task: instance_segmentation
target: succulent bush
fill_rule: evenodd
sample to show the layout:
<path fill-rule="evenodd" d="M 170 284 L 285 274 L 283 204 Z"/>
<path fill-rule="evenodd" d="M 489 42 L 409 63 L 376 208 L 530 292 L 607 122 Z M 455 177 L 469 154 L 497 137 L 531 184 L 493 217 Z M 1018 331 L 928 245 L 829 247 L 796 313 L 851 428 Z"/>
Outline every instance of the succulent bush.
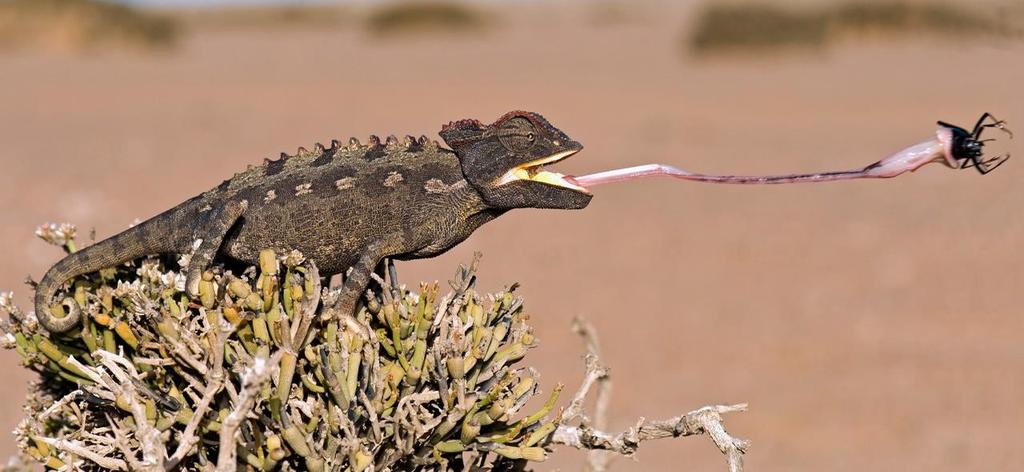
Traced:
<path fill-rule="evenodd" d="M 727 457 L 731 470 L 741 470 L 746 442 L 729 436 L 721 425 L 721 414 L 745 409 L 745 405 L 705 407 L 664 421 L 644 422 L 618 435 L 602 432 L 607 410 L 608 371 L 598 362 L 596 337 L 590 327 L 577 319 L 576 328 L 588 341 L 587 371 L 582 385 L 565 409 L 554 410 L 562 386 L 558 384 L 535 411 L 523 411 L 528 401 L 539 393 L 537 371 L 517 365 L 537 343 L 514 284 L 495 294 L 485 296 L 475 288 L 477 260 L 458 269 L 448 294 L 440 296 L 439 284 L 420 284 L 416 293 L 399 284 L 392 264 L 376 278 L 355 315 L 334 310 L 340 289 L 324 284 L 314 263 L 296 252 L 279 254 L 266 250 L 257 267 L 215 267 L 203 274 L 199 300 L 191 300 L 183 293 L 189 256 L 145 258 L 74 279 L 68 289 L 86 314 L 79 329 L 58 336 L 41 329 L 34 314 L 17 308 L 10 293 L 0 294 L 0 308 L 10 320 L 0 321 L 0 344 L 19 353 L 25 366 L 39 374 L 25 405 L 25 418 L 16 429 L 22 463 L 9 465 L 4 471 L 32 470 L 23 463 L 35 461 L 59 470 L 376 471 L 401 470 L 524 470 L 530 461 L 543 461 L 554 443 L 589 450 L 591 470 L 604 470 L 610 457 L 604 451 L 630 455 L 647 439 L 707 434 Z M 48 225 L 36 234 L 68 252 L 76 252 L 75 227 Z M 589 389 L 598 386 L 597 414 L 593 422 L 582 412 Z"/>
<path fill-rule="evenodd" d="M 146 50 L 167 49 L 176 45 L 182 33 L 181 26 L 174 16 L 104 0 L 0 0 L 0 48 L 28 45 L 45 46 L 68 50 L 87 50 L 102 46 L 120 46 Z"/>
<path fill-rule="evenodd" d="M 413 0 L 388 3 L 372 10 L 366 19 L 366 28 L 374 34 L 385 35 L 432 32 L 439 33 L 450 33 L 482 30 L 488 23 L 489 14 L 465 2 L 426 0 L 428 1 Z"/>
<path fill-rule="evenodd" d="M 88 316 L 80 330 L 67 335 L 46 335 L 33 317 L 14 306 L 9 294 L 0 303 L 12 320 L 2 326 L 4 346 L 18 351 L 27 366 L 41 374 L 27 405 L 27 418 L 17 429 L 21 451 L 52 468 L 72 465 L 86 469 L 134 470 L 171 468 L 236 470 L 236 464 L 251 470 L 400 470 L 520 467 L 524 461 L 545 459 L 544 444 L 557 425 L 552 414 L 559 386 L 538 411 L 521 412 L 526 402 L 538 392 L 536 371 L 515 366 L 536 343 L 514 286 L 488 297 L 475 290 L 474 266 L 459 268 L 451 293 L 440 297 L 438 284 L 420 284 L 418 294 L 396 283 L 393 267 L 387 280 L 379 278 L 356 316 L 337 313 L 331 307 L 338 290 L 323 287 L 315 265 L 298 254 L 262 253 L 259 267 L 246 267 L 236 274 L 222 266 L 204 275 L 200 301 L 192 302 L 184 294 L 183 260 L 148 258 L 74 280 L 71 291 Z M 74 229 L 66 226 L 41 228 L 43 238 L 74 251 Z"/>
<path fill-rule="evenodd" d="M 962 40 L 974 37 L 1020 37 L 1021 25 L 1020 18 L 999 10 L 996 15 L 985 9 L 972 8 L 953 2 L 939 2 L 895 0 L 832 2 L 820 6 L 810 5 L 794 8 L 786 3 L 749 1 L 739 3 L 729 2 L 709 2 L 701 7 L 691 32 L 683 41 L 687 50 L 699 54 L 710 54 L 730 52 L 760 52 L 795 48 L 818 49 L 843 40 L 860 38 L 869 34 L 920 38 L 927 35 Z"/>

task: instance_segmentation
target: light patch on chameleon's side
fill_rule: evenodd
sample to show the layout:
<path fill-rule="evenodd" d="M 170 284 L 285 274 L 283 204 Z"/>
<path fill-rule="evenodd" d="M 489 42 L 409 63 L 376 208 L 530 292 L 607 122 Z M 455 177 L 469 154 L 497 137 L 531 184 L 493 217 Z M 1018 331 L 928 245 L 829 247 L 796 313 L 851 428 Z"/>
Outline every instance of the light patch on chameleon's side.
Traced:
<path fill-rule="evenodd" d="M 311 193 L 311 189 L 312 183 L 304 183 L 295 187 L 295 196 L 300 196 L 305 195 Z"/>
<path fill-rule="evenodd" d="M 395 187 L 396 184 L 404 180 L 404 178 L 401 174 L 396 171 L 391 171 L 385 179 L 383 184 L 387 187 Z"/>
<path fill-rule="evenodd" d="M 192 250 L 193 252 L 198 250 L 198 249 L 202 244 L 204 240 L 202 238 L 198 238 L 193 241 L 192 246 Z"/>
<path fill-rule="evenodd" d="M 268 203 L 276 199 L 276 191 L 274 190 L 270 190 L 266 192 L 266 195 L 264 199 L 264 203 Z"/>
<path fill-rule="evenodd" d="M 353 188 L 355 179 L 352 177 L 346 177 L 335 181 L 335 185 L 338 190 L 344 190 Z"/>
<path fill-rule="evenodd" d="M 459 181 L 450 185 L 446 184 L 440 179 L 436 178 L 432 178 L 427 181 L 424 186 L 424 190 L 429 194 L 445 193 L 453 191 L 459 186 Z"/>
<path fill-rule="evenodd" d="M 198 211 L 203 212 L 207 212 L 212 210 L 212 206 L 210 204 L 206 204 Z"/>

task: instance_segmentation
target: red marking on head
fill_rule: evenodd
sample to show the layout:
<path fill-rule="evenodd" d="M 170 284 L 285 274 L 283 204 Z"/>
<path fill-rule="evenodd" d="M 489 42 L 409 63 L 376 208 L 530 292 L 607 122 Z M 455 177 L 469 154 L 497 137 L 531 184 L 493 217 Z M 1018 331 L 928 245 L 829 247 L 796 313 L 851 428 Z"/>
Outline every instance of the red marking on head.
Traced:
<path fill-rule="evenodd" d="M 495 127 L 499 126 L 506 121 L 513 118 L 518 117 L 523 117 L 527 119 L 536 125 L 540 125 L 535 118 L 535 113 L 521 110 L 515 110 L 509 112 L 505 114 L 499 118 L 490 126 Z"/>

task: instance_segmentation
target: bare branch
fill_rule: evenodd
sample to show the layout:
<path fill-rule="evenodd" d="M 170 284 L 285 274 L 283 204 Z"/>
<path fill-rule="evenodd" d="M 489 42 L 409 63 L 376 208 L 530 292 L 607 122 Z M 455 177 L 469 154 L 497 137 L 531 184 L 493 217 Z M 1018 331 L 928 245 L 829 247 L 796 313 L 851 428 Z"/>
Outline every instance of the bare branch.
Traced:
<path fill-rule="evenodd" d="M 37 437 L 36 439 L 59 450 L 62 450 L 89 460 L 106 469 L 113 470 L 127 470 L 127 465 L 123 460 L 106 457 L 97 453 L 75 441 L 44 437 Z"/>
<path fill-rule="evenodd" d="M 210 356 L 210 371 L 209 380 L 204 393 L 179 440 L 179 445 L 166 463 L 166 470 L 174 470 L 181 461 L 190 454 L 192 449 L 200 441 L 195 432 L 208 412 L 213 401 L 222 388 L 225 380 L 223 368 L 224 347 L 227 333 L 223 330 L 218 330 L 218 335 L 215 339 L 215 343 Z"/>
<path fill-rule="evenodd" d="M 260 389 L 268 382 L 274 373 L 277 360 L 279 360 L 279 356 L 274 356 L 278 358 L 273 361 L 259 357 L 255 358 L 253 365 L 242 376 L 242 389 L 234 407 L 224 420 L 220 430 L 220 444 L 226 446 L 220 448 L 216 468 L 217 472 L 228 472 L 236 470 L 236 448 L 229 445 L 235 445 L 235 436 L 240 425 L 252 408 L 259 394 Z"/>
<path fill-rule="evenodd" d="M 585 360 L 586 364 L 586 374 L 579 391 L 564 416 L 562 423 L 566 424 L 578 414 L 582 416 L 582 410 L 578 413 L 571 408 L 577 404 L 582 408 L 583 400 L 596 380 L 595 411 L 593 419 L 582 417 L 581 424 L 591 423 L 595 429 L 604 430 L 608 425 L 608 412 L 611 396 L 610 371 L 599 363 L 600 351 L 600 343 L 596 330 L 591 323 L 578 315 L 573 318 L 572 327 L 573 331 L 584 339 L 588 353 Z M 602 472 L 606 470 L 613 457 L 607 450 L 593 449 L 587 453 L 587 470 L 594 472 Z"/>
<path fill-rule="evenodd" d="M 564 445 L 592 452 L 588 455 L 589 469 L 595 471 L 606 470 L 609 459 L 602 451 L 608 451 L 627 456 L 634 454 L 642 441 L 657 439 L 707 434 L 726 457 L 730 472 L 741 472 L 743 468 L 743 456 L 750 442 L 730 436 L 722 423 L 722 414 L 747 410 L 747 404 L 707 406 L 669 419 L 649 422 L 641 417 L 636 426 L 618 434 L 609 433 L 601 430 L 606 427 L 602 424 L 599 429 L 593 428 L 583 410 L 586 397 L 594 385 L 598 386 L 597 401 L 600 418 L 603 424 L 605 419 L 610 389 L 610 379 L 607 369 L 600 364 L 596 333 L 591 325 L 581 318 L 576 318 L 573 323 L 573 330 L 584 338 L 588 348 L 586 359 L 586 374 L 579 390 L 565 412 L 563 418 L 550 439 L 551 443 Z M 580 419 L 579 425 L 570 424 L 576 418 Z"/>

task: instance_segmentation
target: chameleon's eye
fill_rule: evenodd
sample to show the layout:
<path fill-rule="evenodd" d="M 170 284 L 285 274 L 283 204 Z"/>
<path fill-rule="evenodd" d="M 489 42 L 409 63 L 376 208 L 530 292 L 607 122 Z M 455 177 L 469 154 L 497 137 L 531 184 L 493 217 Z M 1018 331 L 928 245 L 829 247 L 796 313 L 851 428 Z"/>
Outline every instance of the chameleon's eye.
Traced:
<path fill-rule="evenodd" d="M 528 151 L 533 148 L 536 142 L 536 131 L 532 122 L 525 118 L 521 117 L 515 117 L 502 124 L 499 130 L 498 136 L 500 141 L 506 149 L 516 153 L 520 153 Z"/>

